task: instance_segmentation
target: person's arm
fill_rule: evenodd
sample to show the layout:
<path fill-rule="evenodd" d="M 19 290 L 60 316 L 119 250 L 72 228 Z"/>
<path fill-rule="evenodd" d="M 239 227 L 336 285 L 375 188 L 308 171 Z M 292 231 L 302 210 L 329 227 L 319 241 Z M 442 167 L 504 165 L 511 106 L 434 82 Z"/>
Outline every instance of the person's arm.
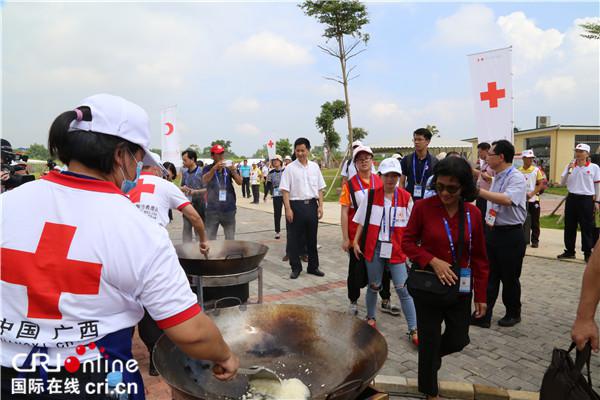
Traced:
<path fill-rule="evenodd" d="M 351 245 L 348 233 L 348 224 L 349 226 L 348 218 L 348 214 L 350 207 L 343 205 L 341 207 L 341 213 L 340 217 L 342 233 L 343 240 L 342 245 L 342 249 L 347 252 L 351 246 Z"/>
<path fill-rule="evenodd" d="M 165 334 L 170 338 L 173 343 L 185 353 L 192 358 L 212 361 L 219 367 L 213 370 L 217 379 L 224 380 L 232 379 L 235 375 L 239 366 L 239 361 L 236 355 L 232 353 L 230 349 L 212 320 L 203 313 L 199 313 L 193 317 L 179 324 L 164 330 Z"/>
<path fill-rule="evenodd" d="M 569 163 L 565 168 L 561 176 L 560 184 L 562 185 L 566 185 L 567 181 L 571 171 L 570 170 L 572 163 Z"/>
<path fill-rule="evenodd" d="M 487 285 L 489 273 L 489 263 L 487 255 L 483 226 L 480 210 L 475 207 L 471 207 L 472 239 L 471 269 L 473 277 L 473 287 L 476 317 L 480 318 L 484 316 L 487 308 Z M 468 247 L 468 241 L 464 244 Z"/>
<path fill-rule="evenodd" d="M 190 222 L 193 227 L 197 233 L 199 238 L 200 252 L 205 255 L 207 255 L 209 251 L 208 241 L 205 230 L 205 226 L 201 217 L 191 204 L 188 204 L 180 210 L 183 214 Z"/>
<path fill-rule="evenodd" d="M 290 196 L 288 191 L 283 189 L 280 189 L 282 194 L 284 206 L 285 208 L 285 216 L 288 223 L 292 223 L 293 221 L 293 212 L 291 208 L 290 201 Z"/>
<path fill-rule="evenodd" d="M 479 189 L 479 197 L 480 197 L 493 203 L 505 206 L 512 206 L 512 201 L 510 197 L 504 193 L 493 192 L 483 189 Z"/>
<path fill-rule="evenodd" d="M 324 200 L 323 189 L 319 190 L 318 210 L 318 218 L 319 220 L 322 219 L 324 211 L 323 198 Z"/>
<path fill-rule="evenodd" d="M 422 268 L 428 265 L 434 256 L 427 251 L 423 246 L 418 245 L 422 240 L 423 225 L 424 223 L 421 211 L 423 202 L 417 202 L 412 209 L 408 224 L 403 234 L 402 241 L 402 249 L 408 258 L 418 264 Z"/>
<path fill-rule="evenodd" d="M 406 177 L 407 179 L 406 175 L 402 174 L 399 181 L 399 185 L 401 188 L 405 188 L 406 186 Z"/>
<path fill-rule="evenodd" d="M 358 224 L 354 240 L 352 245 L 355 256 L 358 260 L 363 253 L 359 243 L 361 236 L 362 236 L 363 226 L 362 224 Z"/>
<path fill-rule="evenodd" d="M 527 194 L 528 199 L 533 197 L 537 195 L 540 191 L 542 189 L 543 179 L 541 179 L 536 181 L 536 185 L 533 191 Z"/>
<path fill-rule="evenodd" d="M 229 171 L 231 176 L 235 182 L 239 185 L 243 184 L 242 183 L 242 178 L 240 174 L 238 174 L 236 168 L 233 166 L 232 166 L 228 168 Z"/>
<path fill-rule="evenodd" d="M 220 163 L 215 162 L 211 168 L 206 172 L 202 175 L 202 180 L 205 185 L 208 185 L 213 178 L 215 173 L 219 167 L 218 166 L 222 163 L 218 162 Z"/>
<path fill-rule="evenodd" d="M 600 301 L 600 240 L 596 245 L 583 275 L 581 294 L 575 321 L 571 333 L 572 338 L 579 350 L 583 350 L 587 342 L 590 341 L 592 348 L 595 352 L 599 352 L 599 334 L 598 327 L 595 321 L 595 316 L 598 304 Z"/>

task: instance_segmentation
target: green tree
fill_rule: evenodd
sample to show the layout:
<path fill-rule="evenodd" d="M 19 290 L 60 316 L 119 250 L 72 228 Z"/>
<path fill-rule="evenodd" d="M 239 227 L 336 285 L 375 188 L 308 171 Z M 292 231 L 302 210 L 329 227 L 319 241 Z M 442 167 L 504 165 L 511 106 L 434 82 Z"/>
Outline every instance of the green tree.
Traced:
<path fill-rule="evenodd" d="M 151 149 L 150 150 L 150 151 L 155 153 L 159 155 L 161 158 L 162 156 L 162 150 L 157 148 L 153 148 Z"/>
<path fill-rule="evenodd" d="M 589 39 L 593 39 L 597 40 L 600 39 L 600 22 L 592 22 L 588 23 L 580 24 L 580 27 L 584 29 L 586 32 L 586 34 L 581 34 L 582 37 Z"/>
<path fill-rule="evenodd" d="M 263 144 L 262 148 L 257 149 L 251 158 L 259 158 L 264 160 L 265 159 L 268 157 L 268 153 L 267 146 Z"/>
<path fill-rule="evenodd" d="M 350 143 L 351 143 L 356 140 L 363 140 L 368 135 L 368 131 L 363 128 L 359 127 L 353 127 L 352 131 L 353 133 L 352 138 L 348 137 L 347 138 L 349 142 Z"/>
<path fill-rule="evenodd" d="M 433 137 L 440 137 L 439 130 L 436 125 L 429 125 L 429 123 L 426 127 L 426 129 L 430 131 Z"/>
<path fill-rule="evenodd" d="M 367 49 L 357 47 L 362 43 L 366 46 L 369 39 L 369 34 L 363 32 L 363 26 L 369 22 L 366 6 L 357 0 L 307 0 L 299 6 L 307 16 L 315 17 L 320 23 L 326 26 L 323 35 L 328 43 L 330 39 L 334 39 L 337 45 L 333 47 L 325 45 L 318 47 L 327 54 L 338 59 L 341 67 L 341 76 L 325 78 L 343 84 L 345 99 L 345 112 L 347 119 L 349 143 L 348 150 L 353 139 L 353 135 L 348 88 L 348 82 L 358 76 L 351 76 L 355 66 L 348 68 L 348 61 Z M 350 37 L 350 44 L 345 44 L 345 37 Z"/>
<path fill-rule="evenodd" d="M 237 156 L 231 149 L 232 142 L 229 140 L 224 140 L 220 139 L 218 140 L 213 140 L 210 145 L 211 146 L 204 147 L 201 152 L 199 150 L 198 152 L 200 155 L 201 153 L 203 157 L 210 157 L 212 145 L 213 146 L 218 144 L 224 147 L 225 151 L 225 157 L 229 158 L 232 157 L 236 158 Z"/>
<path fill-rule="evenodd" d="M 324 137 L 325 148 L 327 149 L 327 153 L 324 159 L 327 166 L 329 166 L 331 161 L 339 147 L 341 139 L 339 134 L 335 129 L 334 124 L 335 120 L 345 117 L 346 111 L 345 103 L 341 100 L 336 100 L 332 102 L 326 102 L 321 107 L 321 113 L 316 118 L 315 122 L 319 131 Z"/>
<path fill-rule="evenodd" d="M 30 158 L 32 159 L 43 160 L 51 159 L 49 151 L 44 145 L 35 143 L 31 145 L 30 146 L 27 152 Z"/>
<path fill-rule="evenodd" d="M 281 139 L 277 140 L 276 145 L 276 153 L 282 156 L 283 157 L 287 156 L 291 156 L 292 152 L 292 146 L 288 138 L 284 138 L 286 139 Z"/>

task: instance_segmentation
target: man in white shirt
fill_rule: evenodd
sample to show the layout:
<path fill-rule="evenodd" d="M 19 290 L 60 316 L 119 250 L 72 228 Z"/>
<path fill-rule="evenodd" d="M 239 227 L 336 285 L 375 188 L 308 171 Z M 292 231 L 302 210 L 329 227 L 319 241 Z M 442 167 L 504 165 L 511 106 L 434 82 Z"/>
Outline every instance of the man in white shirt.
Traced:
<path fill-rule="evenodd" d="M 560 259 L 575 259 L 575 245 L 578 223 L 581 231 L 582 249 L 586 263 L 589 259 L 594 245 L 593 236 L 594 222 L 593 218 L 594 210 L 599 211 L 600 191 L 600 167 L 588 160 L 590 152 L 590 146 L 581 142 L 575 148 L 575 160 L 567 165 L 561 176 L 561 184 L 567 186 L 568 194 L 565 206 L 565 224 L 564 235 L 565 251 L 556 257 Z"/>
<path fill-rule="evenodd" d="M 302 270 L 302 265 L 300 261 L 300 256 L 305 243 L 308 255 L 307 273 L 319 276 L 324 276 L 323 272 L 319 270 L 319 264 L 317 246 L 318 221 L 323 215 L 323 190 L 326 185 L 318 165 L 314 162 L 308 160 L 310 149 L 310 142 L 305 138 L 298 138 L 294 144 L 296 160 L 289 164 L 283 172 L 279 188 L 283 195 L 286 219 L 289 224 L 288 244 L 289 250 L 289 260 L 292 271 L 289 278 L 296 279 Z"/>

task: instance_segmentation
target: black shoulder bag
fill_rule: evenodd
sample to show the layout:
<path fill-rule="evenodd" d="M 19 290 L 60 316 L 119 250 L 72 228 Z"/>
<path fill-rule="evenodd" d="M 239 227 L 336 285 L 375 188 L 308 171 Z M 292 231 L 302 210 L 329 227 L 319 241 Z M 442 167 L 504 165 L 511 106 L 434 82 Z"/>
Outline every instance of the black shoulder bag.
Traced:
<path fill-rule="evenodd" d="M 568 351 L 555 348 L 553 351 L 551 363 L 544 375 L 540 391 L 540 400 L 600 400 L 600 396 L 593 389 L 590 370 L 591 345 L 588 341 L 583 351 L 576 350 L 576 359 L 574 363 L 569 354 L 575 347 L 575 343 L 572 343 Z M 585 363 L 587 366 L 587 381 L 581 371 Z"/>
<path fill-rule="evenodd" d="M 362 234 L 360 242 L 360 249 L 364 252 L 368 230 L 374 196 L 374 190 L 370 188 L 368 195 L 368 199 L 365 220 L 363 223 L 363 227 Z M 367 268 L 364 256 L 361 256 L 357 266 L 358 270 L 356 276 L 356 280 L 360 288 L 365 288 L 368 284 L 368 277 Z M 355 204 L 355 209 L 357 209 L 355 196 L 350 186 L 349 188 L 354 206 Z"/>
<path fill-rule="evenodd" d="M 409 272 L 409 276 L 406 282 L 407 289 L 412 297 L 418 300 L 437 303 L 438 304 L 451 303 L 458 299 L 459 293 L 459 279 L 451 286 L 442 284 L 432 267 L 428 266 L 422 268 L 414 263 Z M 458 251 L 457 258 L 451 270 L 460 278 L 460 262 L 464 245 L 464 219 L 465 217 L 463 200 L 461 200 L 459 206 L 459 228 Z"/>

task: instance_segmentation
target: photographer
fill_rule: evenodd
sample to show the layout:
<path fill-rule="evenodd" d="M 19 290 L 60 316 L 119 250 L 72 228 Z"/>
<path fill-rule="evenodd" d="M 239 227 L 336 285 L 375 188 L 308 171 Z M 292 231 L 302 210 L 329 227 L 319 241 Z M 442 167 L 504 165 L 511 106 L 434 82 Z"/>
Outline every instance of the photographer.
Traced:
<path fill-rule="evenodd" d="M 32 175 L 28 175 L 25 168 L 22 166 L 11 165 L 12 161 L 16 161 L 16 156 L 11 145 L 6 139 L 1 139 L 1 172 L 0 176 L 1 186 L 1 192 L 13 189 L 27 182 L 32 181 L 36 178 Z"/>

